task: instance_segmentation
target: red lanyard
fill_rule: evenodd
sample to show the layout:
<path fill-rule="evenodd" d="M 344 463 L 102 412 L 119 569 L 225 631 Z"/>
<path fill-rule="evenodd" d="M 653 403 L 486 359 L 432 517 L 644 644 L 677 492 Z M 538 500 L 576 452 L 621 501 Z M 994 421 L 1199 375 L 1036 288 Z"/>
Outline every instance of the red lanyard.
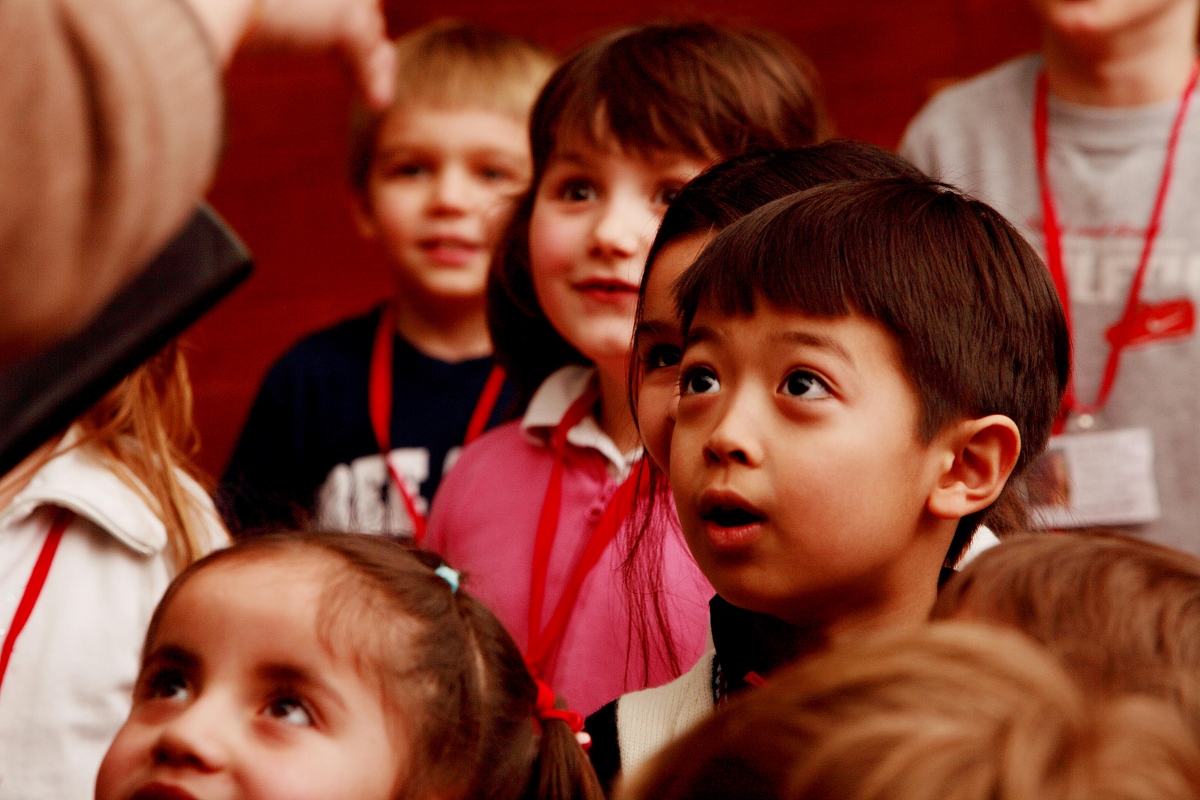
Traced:
<path fill-rule="evenodd" d="M 566 457 L 567 433 L 589 413 L 598 396 L 593 386 L 572 404 L 551 435 L 550 445 L 554 451 L 554 461 L 538 526 L 532 567 L 530 591 L 529 636 L 526 660 L 536 677 L 544 676 L 557 652 L 584 581 L 598 562 L 629 514 L 638 494 L 650 490 L 649 471 L 639 462 L 615 492 L 599 518 L 556 606 L 544 629 L 541 623 L 550 557 L 560 518 L 563 475 Z"/>
<path fill-rule="evenodd" d="M 0 684 L 1 686 L 17 639 L 31 615 L 48 575 L 49 570 L 64 532 L 74 517 L 73 512 L 62 508 L 56 508 L 47 537 L 40 551 L 5 638 L 0 653 Z"/>
<path fill-rule="evenodd" d="M 388 457 L 391 450 L 390 433 L 392 410 L 394 319 L 392 309 L 386 306 L 381 313 L 372 351 L 369 375 L 369 414 L 374 435 L 390 476 L 403 502 L 413 526 L 415 544 L 420 545 L 424 542 L 426 522 L 406 481 L 398 472 Z M 463 444 L 469 444 L 483 433 L 496 405 L 505 380 L 504 369 L 493 365 L 469 421 Z"/>
<path fill-rule="evenodd" d="M 1075 393 L 1073 376 L 1069 382 L 1063 402 L 1065 412 L 1095 413 L 1105 406 L 1116 380 L 1122 352 L 1128 347 L 1192 334 L 1196 314 L 1192 302 L 1185 297 L 1154 304 L 1143 303 L 1140 297 L 1154 243 L 1159 231 L 1165 201 L 1172 176 L 1179 137 L 1200 72 L 1199 64 L 1193 67 L 1169 136 L 1161 180 L 1147 229 L 1143 248 L 1122 315 L 1105 333 L 1110 347 L 1096 401 L 1091 406 L 1080 403 Z M 1073 335 L 1068 276 L 1063 262 L 1061 232 L 1048 175 L 1048 91 L 1046 75 L 1043 71 L 1037 78 L 1034 117 L 1034 131 L 1047 263 L 1063 305 L 1069 332 Z"/>

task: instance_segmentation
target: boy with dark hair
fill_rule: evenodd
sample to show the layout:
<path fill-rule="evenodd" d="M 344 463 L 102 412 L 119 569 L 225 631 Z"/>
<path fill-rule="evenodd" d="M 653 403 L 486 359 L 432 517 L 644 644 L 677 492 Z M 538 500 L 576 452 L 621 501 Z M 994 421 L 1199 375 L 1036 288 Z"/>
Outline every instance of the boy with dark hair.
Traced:
<path fill-rule="evenodd" d="M 620 765 L 631 769 L 734 693 L 790 659 L 875 629 L 917 626 L 929 616 L 944 567 L 955 563 L 981 522 L 1002 534 L 1021 526 L 1021 501 L 1007 486 L 1044 449 L 1070 369 L 1066 323 L 1049 274 L 1026 242 L 996 211 L 941 184 L 912 177 L 826 184 L 765 205 L 719 233 L 676 284 L 684 341 L 668 468 L 680 520 L 691 552 L 719 595 L 712 604 L 713 650 L 675 683 L 622 697 L 614 709 Z"/>
<path fill-rule="evenodd" d="M 386 305 L 303 339 L 271 369 L 254 404 L 224 479 L 225 512 L 234 531 L 307 522 L 322 528 L 422 537 L 426 510 L 442 476 L 463 445 L 500 420 L 513 397 L 501 370 L 492 363 L 484 293 L 491 255 L 513 199 L 526 188 L 531 173 L 526 118 L 554 62 L 547 53 L 529 42 L 475 25 L 444 20 L 423 27 L 397 40 L 397 88 L 394 103 L 381 115 L 358 109 L 354 115 L 349 171 L 359 232 L 380 246 L 391 268 L 395 293 Z"/>
<path fill-rule="evenodd" d="M 900 149 L 918 167 L 996 205 L 1044 255 L 1072 323 L 1076 370 L 1066 395 L 1059 433 L 1037 471 L 1046 484 L 1035 493 L 1034 520 L 1041 527 L 1124 526 L 1130 533 L 1200 554 L 1200 495 L 1195 478 L 1200 450 L 1200 341 L 1194 335 L 1194 301 L 1200 293 L 1200 231 L 1194 223 L 1200 210 L 1200 123 L 1195 118 L 1197 20 L 1200 0 L 1030 0 L 1043 22 L 1043 52 L 1015 59 L 937 95 L 910 125 Z"/>

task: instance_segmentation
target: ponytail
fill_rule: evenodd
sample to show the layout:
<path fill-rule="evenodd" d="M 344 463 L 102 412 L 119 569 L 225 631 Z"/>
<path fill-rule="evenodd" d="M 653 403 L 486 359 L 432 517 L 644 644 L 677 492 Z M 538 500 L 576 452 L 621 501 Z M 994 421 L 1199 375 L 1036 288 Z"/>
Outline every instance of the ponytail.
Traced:
<path fill-rule="evenodd" d="M 550 687 L 540 680 L 535 680 L 537 691 L 534 713 L 540 732 L 538 749 L 525 800 L 600 800 L 604 795 L 592 766 L 584 751 L 584 746 L 590 743 L 590 737 L 583 730 L 583 718 L 578 712 L 566 710 L 563 703 L 557 701 Z"/>

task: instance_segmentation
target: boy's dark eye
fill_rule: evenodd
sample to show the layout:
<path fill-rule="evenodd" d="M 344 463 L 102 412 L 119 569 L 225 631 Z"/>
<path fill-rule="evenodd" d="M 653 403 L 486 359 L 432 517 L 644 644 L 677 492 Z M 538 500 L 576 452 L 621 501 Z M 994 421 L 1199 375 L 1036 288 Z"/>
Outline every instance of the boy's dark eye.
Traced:
<path fill-rule="evenodd" d="M 190 699 L 191 689 L 187 676 L 179 668 L 165 668 L 151 674 L 143 679 L 141 694 L 145 699 L 162 699 L 184 701 Z"/>
<path fill-rule="evenodd" d="M 718 378 L 711 370 L 701 367 L 690 369 L 683 374 L 680 383 L 682 395 L 694 395 L 712 393 L 720 390 L 720 384 Z"/>
<path fill-rule="evenodd" d="M 681 359 L 681 351 L 678 346 L 667 344 L 658 344 L 649 348 L 644 357 L 643 361 L 645 370 L 649 371 L 678 366 Z"/>
<path fill-rule="evenodd" d="M 783 394 L 808 399 L 819 399 L 831 396 L 829 391 L 824 382 L 813 373 L 803 370 L 797 370 L 788 375 L 780 389 Z"/>
<path fill-rule="evenodd" d="M 496 182 L 514 179 L 514 176 L 507 169 L 492 167 L 484 167 L 479 170 L 479 174 L 485 181 L 492 182 Z"/>
<path fill-rule="evenodd" d="M 412 162 L 402 162 L 390 166 L 386 171 L 387 177 L 415 177 L 427 174 L 431 171 L 428 166 L 420 163 Z"/>

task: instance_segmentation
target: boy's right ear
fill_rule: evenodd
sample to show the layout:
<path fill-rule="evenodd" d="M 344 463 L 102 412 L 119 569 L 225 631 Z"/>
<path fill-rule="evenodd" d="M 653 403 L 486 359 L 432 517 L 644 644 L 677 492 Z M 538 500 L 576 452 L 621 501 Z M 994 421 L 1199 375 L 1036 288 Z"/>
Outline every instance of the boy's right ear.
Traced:
<path fill-rule="evenodd" d="M 378 228 L 367 197 L 363 191 L 351 190 L 349 200 L 352 215 L 358 232 L 364 239 L 373 240 L 378 237 Z"/>

